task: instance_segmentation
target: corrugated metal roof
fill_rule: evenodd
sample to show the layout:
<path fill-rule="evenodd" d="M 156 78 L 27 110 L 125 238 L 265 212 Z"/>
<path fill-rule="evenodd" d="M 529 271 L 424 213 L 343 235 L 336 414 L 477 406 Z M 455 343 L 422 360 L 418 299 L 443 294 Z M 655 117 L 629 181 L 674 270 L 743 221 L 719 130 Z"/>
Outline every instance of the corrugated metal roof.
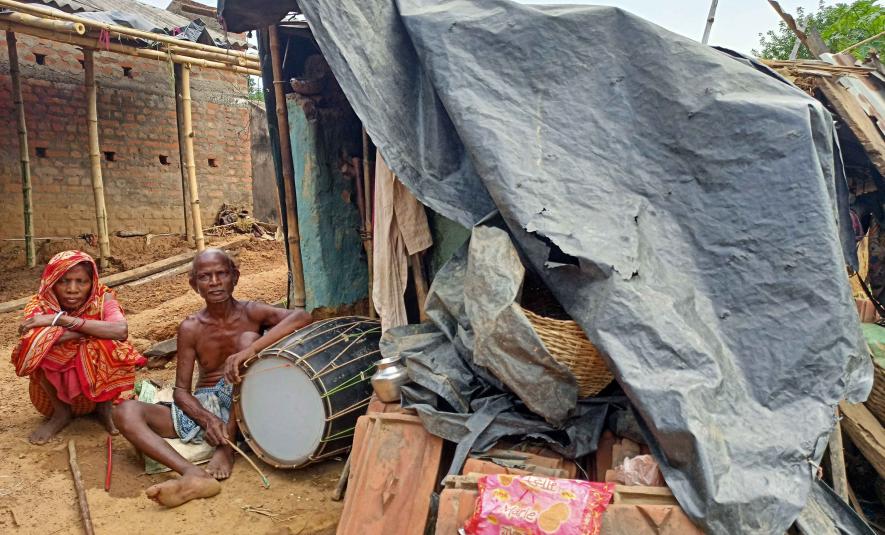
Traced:
<path fill-rule="evenodd" d="M 189 19 L 163 9 L 133 0 L 38 0 L 34 1 L 22 0 L 27 3 L 38 3 L 57 8 L 67 12 L 102 11 L 119 11 L 132 14 L 145 19 L 158 27 L 170 30 L 174 28 L 185 27 L 194 19 L 204 17 L 196 17 Z M 234 35 L 229 34 L 227 40 L 236 48 L 244 49 L 248 47 L 247 41 Z M 223 33 L 213 29 L 206 29 L 212 38 L 218 40 L 225 40 Z"/>

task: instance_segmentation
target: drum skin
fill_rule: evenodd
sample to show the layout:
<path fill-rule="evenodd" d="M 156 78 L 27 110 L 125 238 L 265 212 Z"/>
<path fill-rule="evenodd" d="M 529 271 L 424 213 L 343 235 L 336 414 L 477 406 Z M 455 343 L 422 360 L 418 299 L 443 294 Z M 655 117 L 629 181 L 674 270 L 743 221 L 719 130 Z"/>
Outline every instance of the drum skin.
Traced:
<path fill-rule="evenodd" d="M 357 418 L 364 413 L 372 392 L 370 381 L 376 361 L 380 359 L 378 344 L 381 335 L 380 322 L 360 317 L 338 317 L 319 321 L 297 331 L 264 350 L 248 364 L 241 382 L 234 390 L 234 410 L 241 432 L 256 455 L 267 463 L 279 468 L 298 468 L 326 458 L 342 455 L 350 449 Z"/>

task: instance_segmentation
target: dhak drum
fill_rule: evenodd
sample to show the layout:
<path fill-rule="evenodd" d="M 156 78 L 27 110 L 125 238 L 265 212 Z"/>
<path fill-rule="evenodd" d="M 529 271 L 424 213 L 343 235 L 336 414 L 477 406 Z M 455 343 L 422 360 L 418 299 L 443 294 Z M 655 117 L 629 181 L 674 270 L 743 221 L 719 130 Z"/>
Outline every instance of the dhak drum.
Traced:
<path fill-rule="evenodd" d="M 380 358 L 378 346 L 381 333 L 379 321 L 356 317 L 341 317 L 318 321 L 290 335 L 264 350 L 249 364 L 234 392 L 234 411 L 241 431 L 253 451 L 265 462 L 279 468 L 295 468 L 345 453 L 350 449 L 357 418 L 363 414 L 372 393 L 370 381 L 375 362 Z"/>

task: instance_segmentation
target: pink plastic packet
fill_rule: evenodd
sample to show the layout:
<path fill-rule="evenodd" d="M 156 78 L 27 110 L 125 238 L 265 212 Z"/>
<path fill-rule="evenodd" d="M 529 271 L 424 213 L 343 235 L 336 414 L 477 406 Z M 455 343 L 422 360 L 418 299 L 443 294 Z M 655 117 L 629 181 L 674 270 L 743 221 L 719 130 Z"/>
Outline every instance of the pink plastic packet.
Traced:
<path fill-rule="evenodd" d="M 598 535 L 601 527 L 601 517 L 612 497 L 614 484 L 532 476 L 516 476 L 498 474 L 483 476 L 478 482 L 479 494 L 474 513 L 465 526 L 465 532 L 469 535 Z"/>

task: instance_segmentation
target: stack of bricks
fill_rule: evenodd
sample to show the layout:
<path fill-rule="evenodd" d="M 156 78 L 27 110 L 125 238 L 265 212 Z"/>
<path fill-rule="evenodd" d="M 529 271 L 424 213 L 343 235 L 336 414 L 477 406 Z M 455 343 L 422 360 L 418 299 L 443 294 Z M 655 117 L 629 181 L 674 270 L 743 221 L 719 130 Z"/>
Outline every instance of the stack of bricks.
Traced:
<path fill-rule="evenodd" d="M 102 168 L 110 231 L 139 228 L 152 232 L 184 232 L 182 187 L 175 108 L 174 81 L 170 64 L 107 52 L 96 52 L 96 78 L 98 86 L 99 137 L 102 154 Z M 95 216 L 90 176 L 82 52 L 78 48 L 25 35 L 17 35 L 32 176 L 35 230 L 38 236 L 70 236 L 95 232 Z M 194 67 L 192 85 L 195 160 L 204 223 L 211 222 L 223 202 L 251 206 L 252 186 L 247 81 L 245 75 Z M 0 33 L 0 139 L 7 140 L 0 149 L 0 208 L 6 215 L 0 237 L 20 237 L 23 231 L 18 141 L 5 35 Z"/>

